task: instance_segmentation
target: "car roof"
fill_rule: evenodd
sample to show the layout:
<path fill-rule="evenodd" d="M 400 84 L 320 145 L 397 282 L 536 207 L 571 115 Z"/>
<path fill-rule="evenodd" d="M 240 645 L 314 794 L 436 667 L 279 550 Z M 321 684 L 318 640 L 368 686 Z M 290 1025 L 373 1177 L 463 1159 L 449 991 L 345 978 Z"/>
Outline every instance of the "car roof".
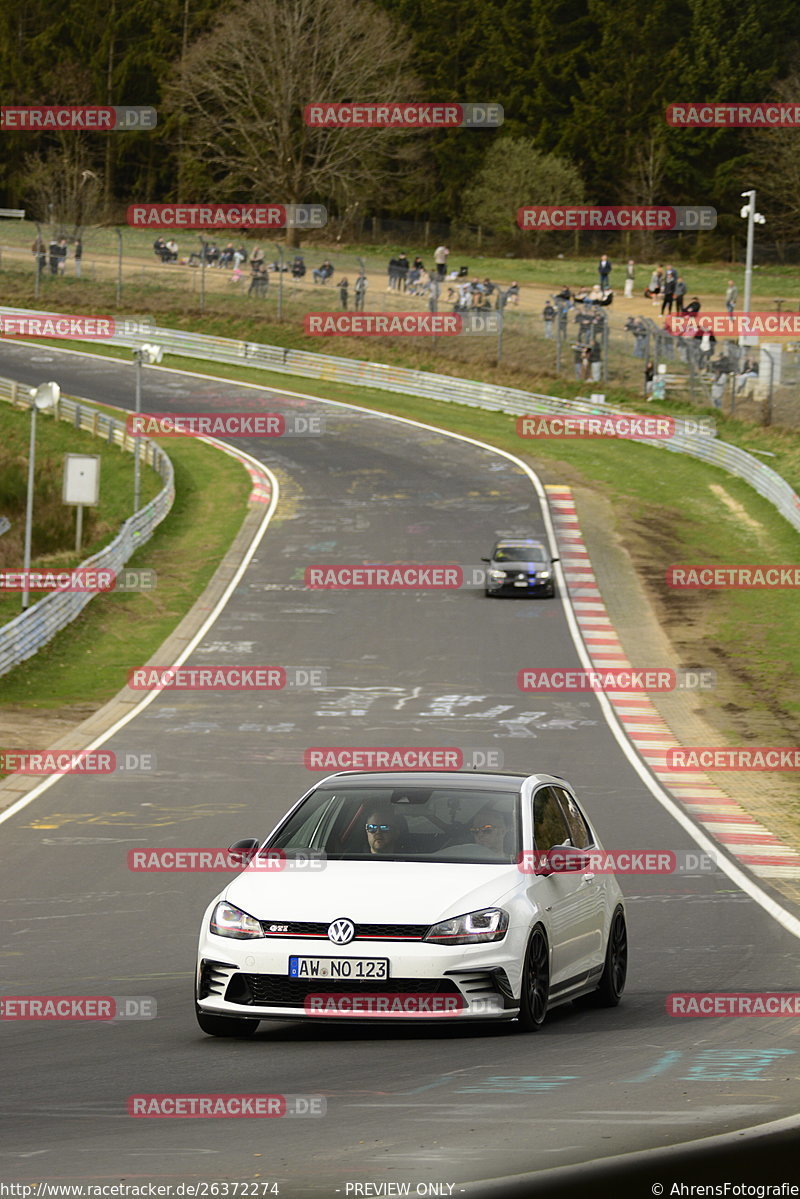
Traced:
<path fill-rule="evenodd" d="M 496 541 L 495 548 L 503 546 L 534 546 L 544 548 L 544 543 L 540 540 L 532 538 L 503 538 Z"/>
<path fill-rule="evenodd" d="M 509 771 L 483 771 L 463 770 L 441 771 L 368 771 L 352 770 L 336 772 L 320 780 L 317 785 L 343 779 L 352 782 L 362 781 L 366 784 L 390 784 L 397 788 L 416 786 L 441 787 L 449 785 L 474 786 L 478 789 L 504 783 L 516 791 L 527 781 L 534 783 L 551 782 L 566 783 L 566 779 L 547 773 L 528 773 Z"/>

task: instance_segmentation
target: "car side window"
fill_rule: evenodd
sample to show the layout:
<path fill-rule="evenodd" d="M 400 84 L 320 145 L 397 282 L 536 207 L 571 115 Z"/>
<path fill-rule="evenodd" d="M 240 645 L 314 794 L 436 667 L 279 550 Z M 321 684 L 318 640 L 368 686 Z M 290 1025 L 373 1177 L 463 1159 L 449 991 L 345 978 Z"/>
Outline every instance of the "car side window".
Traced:
<path fill-rule="evenodd" d="M 536 848 L 540 851 L 546 851 L 554 846 L 568 843 L 570 839 L 569 830 L 559 800 L 552 787 L 546 786 L 539 789 L 534 796 L 534 837 Z"/>
<path fill-rule="evenodd" d="M 570 834 L 572 845 L 577 848 L 588 848 L 594 841 L 584 818 L 576 802 L 570 794 L 562 788 L 552 788 L 559 800 Z"/>

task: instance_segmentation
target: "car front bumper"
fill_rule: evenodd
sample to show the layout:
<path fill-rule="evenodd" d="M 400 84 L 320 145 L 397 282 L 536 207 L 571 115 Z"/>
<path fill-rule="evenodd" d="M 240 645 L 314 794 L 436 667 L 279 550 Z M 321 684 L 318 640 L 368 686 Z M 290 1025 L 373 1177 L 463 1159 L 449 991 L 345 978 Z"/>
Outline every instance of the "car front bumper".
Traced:
<path fill-rule="evenodd" d="M 281 937 L 280 942 L 241 941 L 205 933 L 201 939 L 197 973 L 197 1011 L 215 1015 L 248 1019 L 403 1020 L 440 1020 L 511 1019 L 519 1013 L 520 955 L 507 938 L 481 946 L 449 947 L 417 942 L 400 945 L 376 941 L 357 941 L 341 948 L 326 942 Z M 312 957 L 389 959 L 387 980 L 301 979 L 289 977 L 290 956 Z"/>

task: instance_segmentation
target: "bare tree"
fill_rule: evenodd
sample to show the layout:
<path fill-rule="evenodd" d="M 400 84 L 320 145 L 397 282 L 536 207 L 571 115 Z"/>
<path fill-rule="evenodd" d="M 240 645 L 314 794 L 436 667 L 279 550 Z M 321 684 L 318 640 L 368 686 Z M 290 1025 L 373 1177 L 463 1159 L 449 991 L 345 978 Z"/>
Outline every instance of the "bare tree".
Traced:
<path fill-rule="evenodd" d="M 758 193 L 758 206 L 767 216 L 769 235 L 775 239 L 779 255 L 783 259 L 786 241 L 790 239 L 799 240 L 800 220 L 800 145 L 795 128 L 753 129 L 748 136 L 750 153 L 748 158 L 752 169 L 749 177 L 742 180 L 745 185 L 755 187 Z M 800 72 L 795 71 L 775 87 L 776 100 L 795 106 L 800 85 Z"/>
<path fill-rule="evenodd" d="M 402 189 L 405 170 L 421 153 L 423 133 L 385 129 L 338 129 L 306 127 L 303 110 L 311 103 L 408 101 L 419 87 L 411 72 L 411 42 L 370 0 L 246 0 L 222 16 L 212 31 L 189 47 L 170 85 L 167 103 L 182 116 L 184 143 L 200 162 L 220 197 L 284 203 L 323 202 L 348 212 L 358 200 L 363 204 L 388 193 L 390 186 Z"/>
<path fill-rule="evenodd" d="M 666 138 L 663 131 L 659 128 L 650 132 L 648 136 L 636 142 L 624 180 L 626 195 L 630 197 L 630 203 L 640 205 L 668 204 L 671 198 L 662 194 L 668 156 Z M 645 230 L 635 235 L 638 243 L 638 253 L 646 259 L 651 258 L 655 251 L 655 236 L 650 230 Z M 626 253 L 630 252 L 630 234 L 626 233 Z"/>
<path fill-rule="evenodd" d="M 78 237 L 82 228 L 100 221 L 103 207 L 103 185 L 86 144 L 77 134 L 60 134 L 58 146 L 52 148 L 42 157 L 32 154 L 26 155 L 23 193 L 34 218 L 55 225 L 65 235 L 71 226 L 71 236 Z"/>

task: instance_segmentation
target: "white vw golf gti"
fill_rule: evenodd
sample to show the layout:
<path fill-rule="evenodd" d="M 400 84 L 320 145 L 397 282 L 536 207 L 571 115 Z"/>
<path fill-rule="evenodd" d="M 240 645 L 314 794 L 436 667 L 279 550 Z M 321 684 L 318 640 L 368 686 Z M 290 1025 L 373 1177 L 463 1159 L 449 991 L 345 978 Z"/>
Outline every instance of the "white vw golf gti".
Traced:
<path fill-rule="evenodd" d="M 615 876 L 590 869 L 602 846 L 567 781 L 548 774 L 426 772 L 342 772 L 323 779 L 302 797 L 267 839 L 236 843 L 248 865 L 208 906 L 201 929 L 196 982 L 196 1014 L 202 1031 L 215 1036 L 249 1037 L 263 1019 L 387 1020 L 515 1020 L 525 1031 L 541 1026 L 550 1008 L 582 997 L 601 1006 L 616 1006 L 623 991 L 627 965 L 627 937 L 624 904 Z"/>

